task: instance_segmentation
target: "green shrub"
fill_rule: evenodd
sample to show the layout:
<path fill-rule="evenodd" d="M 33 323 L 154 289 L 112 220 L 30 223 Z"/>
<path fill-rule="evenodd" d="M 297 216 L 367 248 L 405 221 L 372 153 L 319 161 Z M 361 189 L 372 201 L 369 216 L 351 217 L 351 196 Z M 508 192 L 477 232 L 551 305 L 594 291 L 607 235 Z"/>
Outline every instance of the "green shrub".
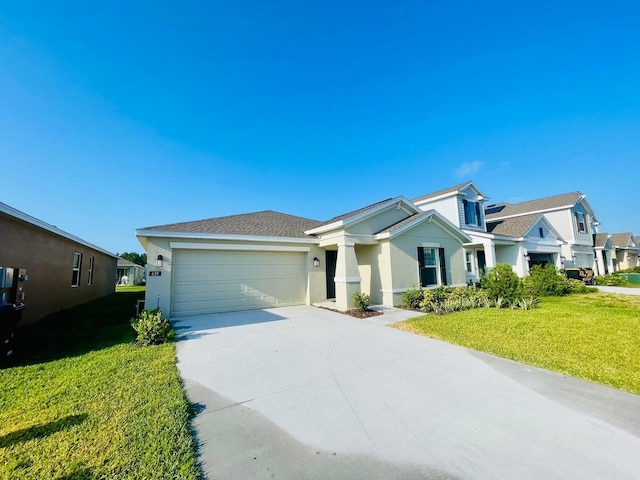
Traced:
<path fill-rule="evenodd" d="M 599 276 L 595 279 L 597 285 L 606 286 L 629 286 L 630 284 L 626 279 L 615 274 L 607 274 Z"/>
<path fill-rule="evenodd" d="M 574 279 L 568 279 L 567 281 L 568 289 L 568 293 L 573 294 L 585 294 L 595 292 L 599 289 L 585 285 L 582 281 Z"/>
<path fill-rule="evenodd" d="M 358 292 L 353 292 L 352 296 L 355 308 L 360 312 L 364 312 L 367 311 L 370 303 L 370 296 L 366 294 Z"/>
<path fill-rule="evenodd" d="M 488 297 L 494 300 L 500 297 L 502 300 L 501 304 L 506 301 L 510 303 L 522 297 L 522 282 L 509 264 L 502 263 L 497 265 L 481 278 L 481 288 L 487 291 Z"/>
<path fill-rule="evenodd" d="M 407 307 L 407 308 L 416 309 L 420 308 L 420 304 L 422 303 L 424 296 L 424 291 L 421 286 L 417 289 L 414 284 L 412 288 L 403 293 L 402 296 L 403 305 Z"/>
<path fill-rule="evenodd" d="M 169 321 L 162 318 L 162 312 L 157 308 L 155 309 L 146 309 L 140 313 L 137 317 L 131 319 L 131 324 L 133 328 L 137 333 L 136 340 L 136 344 L 140 346 L 159 345 L 173 340 L 176 335 Z"/>
<path fill-rule="evenodd" d="M 529 276 L 523 280 L 523 284 L 526 291 L 530 294 L 536 296 L 562 296 L 568 294 L 570 289 L 568 279 L 558 271 L 554 265 L 540 266 L 542 265 L 534 265 L 530 270 Z"/>

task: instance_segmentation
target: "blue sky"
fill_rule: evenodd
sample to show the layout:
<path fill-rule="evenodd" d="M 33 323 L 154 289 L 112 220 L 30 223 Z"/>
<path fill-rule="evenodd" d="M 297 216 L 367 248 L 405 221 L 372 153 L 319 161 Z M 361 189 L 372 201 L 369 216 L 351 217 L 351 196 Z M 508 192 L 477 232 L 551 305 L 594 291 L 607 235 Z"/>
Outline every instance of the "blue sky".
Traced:
<path fill-rule="evenodd" d="M 640 233 L 639 197 L 640 163 L 640 3 L 610 2 L 334 1 L 311 2 L 249 1 L 174 2 L 35 2 L 26 0 L 0 4 L 0 164 L 4 178 L 1 201 L 114 252 L 143 251 L 134 233 L 140 227 L 270 209 L 321 220 L 397 195 L 412 198 L 471 179 L 494 201 L 521 201 L 578 190 L 586 194 L 601 223 L 601 231 Z"/>

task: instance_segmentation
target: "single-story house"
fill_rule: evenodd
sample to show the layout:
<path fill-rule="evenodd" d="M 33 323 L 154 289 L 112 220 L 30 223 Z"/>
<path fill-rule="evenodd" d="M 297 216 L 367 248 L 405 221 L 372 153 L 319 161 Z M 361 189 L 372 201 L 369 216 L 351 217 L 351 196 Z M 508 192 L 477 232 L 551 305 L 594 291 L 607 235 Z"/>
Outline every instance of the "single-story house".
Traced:
<path fill-rule="evenodd" d="M 90 301 L 114 292 L 117 256 L 56 227 L 0 202 L 0 267 L 25 268 L 28 279 L 24 285 L 24 303 L 26 307 L 22 317 L 22 323 L 34 322 L 51 313 Z"/>
<path fill-rule="evenodd" d="M 323 222 L 272 211 L 266 211 L 142 228 L 136 231 L 136 235 L 148 255 L 146 302 L 147 307 L 158 307 L 171 316 L 187 315 L 313 303 L 335 300 L 335 309 L 346 310 L 353 307 L 352 295 L 355 291 L 370 295 L 372 304 L 392 306 L 401 304 L 401 294 L 413 286 L 464 285 L 466 281 L 463 244 L 470 241 L 469 237 L 452 223 L 434 210 L 423 211 L 403 196 L 385 200 Z"/>
<path fill-rule="evenodd" d="M 122 258 L 118 258 L 117 265 L 117 270 L 116 281 L 118 285 L 139 285 L 144 282 L 145 268 L 128 260 Z"/>

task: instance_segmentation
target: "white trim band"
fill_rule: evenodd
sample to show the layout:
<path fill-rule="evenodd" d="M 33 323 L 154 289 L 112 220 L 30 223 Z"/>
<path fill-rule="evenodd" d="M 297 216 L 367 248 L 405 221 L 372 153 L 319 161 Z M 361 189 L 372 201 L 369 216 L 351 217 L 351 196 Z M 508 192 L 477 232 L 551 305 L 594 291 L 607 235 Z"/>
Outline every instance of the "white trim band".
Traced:
<path fill-rule="evenodd" d="M 361 281 L 361 277 L 334 277 L 334 282 L 339 283 L 360 283 Z"/>
<path fill-rule="evenodd" d="M 222 244 L 200 243 L 176 242 L 169 242 L 170 248 L 175 249 L 204 250 L 229 251 L 254 251 L 277 252 L 295 252 L 306 253 L 310 252 L 310 247 L 294 246 L 263 245 L 241 244 Z"/>

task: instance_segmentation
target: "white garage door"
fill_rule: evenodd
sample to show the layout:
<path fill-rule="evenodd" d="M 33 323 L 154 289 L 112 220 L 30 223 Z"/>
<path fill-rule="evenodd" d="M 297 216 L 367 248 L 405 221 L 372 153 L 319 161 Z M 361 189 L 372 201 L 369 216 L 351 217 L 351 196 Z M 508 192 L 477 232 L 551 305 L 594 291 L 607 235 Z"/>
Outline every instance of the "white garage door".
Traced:
<path fill-rule="evenodd" d="M 284 252 L 210 251 L 185 251 L 176 250 L 173 255 L 172 276 L 172 315 L 187 315 L 266 308 L 271 307 L 304 304 L 306 297 L 306 266 L 304 253 Z"/>

